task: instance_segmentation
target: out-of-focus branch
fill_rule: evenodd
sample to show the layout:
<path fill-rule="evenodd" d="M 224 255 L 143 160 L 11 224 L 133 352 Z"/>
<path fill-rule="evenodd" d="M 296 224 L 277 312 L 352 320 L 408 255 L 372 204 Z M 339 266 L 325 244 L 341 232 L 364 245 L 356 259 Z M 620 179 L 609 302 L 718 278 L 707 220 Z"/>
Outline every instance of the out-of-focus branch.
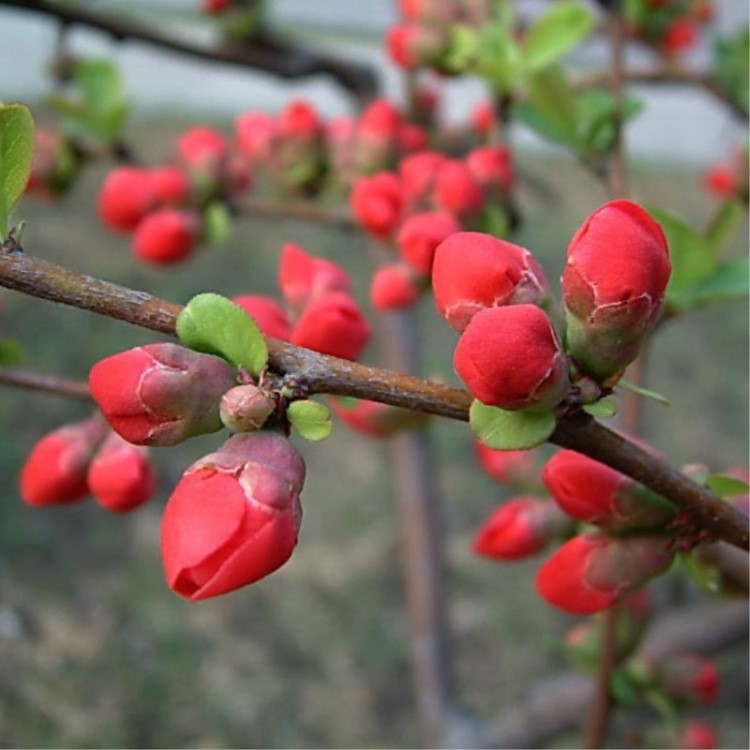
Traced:
<path fill-rule="evenodd" d="M 573 449 L 610 466 L 640 482 L 673 502 L 696 527 L 709 535 L 746 550 L 750 549 L 748 521 L 739 511 L 661 460 L 598 423 L 582 411 L 561 417 L 549 441 L 557 445 Z M 354 396 L 458 420 L 467 420 L 471 397 L 466 391 L 426 380 L 324 355 L 269 338 L 270 367 L 298 385 L 302 384 L 307 392 Z M 176 320 L 182 307 L 150 295 L 69 270 L 20 252 L 0 251 L 0 286 L 104 315 L 168 335 L 174 335 Z"/>
<path fill-rule="evenodd" d="M 257 69 L 288 79 L 301 78 L 319 74 L 330 75 L 362 104 L 376 98 L 379 88 L 376 76 L 370 67 L 362 63 L 347 61 L 316 51 L 310 50 L 280 39 L 266 31 L 260 32 L 244 45 L 231 44 L 203 45 L 165 33 L 149 24 L 86 7 L 79 4 L 52 2 L 48 0 L 0 0 L 0 4 L 43 15 L 69 25 L 79 25 L 100 30 L 118 41 L 134 40 L 191 57 L 219 63 Z"/>
<path fill-rule="evenodd" d="M 91 398 L 88 387 L 86 383 L 28 371 L 17 368 L 0 367 L 0 383 L 28 390 L 40 391 L 74 398 L 87 399 Z"/>
<path fill-rule="evenodd" d="M 295 200 L 289 201 L 260 198 L 251 196 L 244 196 L 233 205 L 239 212 L 267 218 L 278 218 L 286 220 L 298 220 L 332 226 L 349 231 L 357 230 L 359 226 L 354 217 L 349 211 L 338 208 L 330 208 L 311 201 Z"/>

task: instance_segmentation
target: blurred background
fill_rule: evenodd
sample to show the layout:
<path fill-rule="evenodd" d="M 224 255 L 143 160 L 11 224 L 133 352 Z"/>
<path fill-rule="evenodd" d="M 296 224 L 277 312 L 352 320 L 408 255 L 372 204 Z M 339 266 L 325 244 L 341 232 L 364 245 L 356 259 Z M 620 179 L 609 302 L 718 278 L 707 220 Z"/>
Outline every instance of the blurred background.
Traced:
<path fill-rule="evenodd" d="M 2 387 L 0 395 L 0 743 L 4 747 L 409 747 L 422 745 L 411 683 L 396 517 L 390 498 L 391 478 L 384 445 L 338 426 L 328 442 L 300 446 L 309 464 L 300 544 L 291 561 L 273 576 L 229 596 L 190 605 L 171 593 L 163 581 L 158 547 L 160 509 L 185 467 L 219 443 L 220 436 L 200 437 L 174 449 L 154 450 L 160 498 L 130 517 L 108 515 L 92 502 L 44 510 L 27 508 L 17 493 L 17 472 L 35 442 L 46 432 L 90 413 L 85 403 Z M 532 591 L 538 560 L 499 566 L 471 555 L 472 534 L 506 492 L 479 470 L 466 425 L 436 420 L 433 429 L 447 546 L 449 611 L 461 703 L 468 713 L 488 720 L 525 695 L 532 682 L 569 667 L 560 643 L 573 619 L 542 603 Z M 276 294 L 276 259 L 283 242 L 294 241 L 345 266 L 354 275 L 359 301 L 367 305 L 366 243 L 357 233 L 295 221 L 242 217 L 226 245 L 206 250 L 187 264 L 163 270 L 134 265 L 125 241 L 104 230 L 96 214 L 94 197 L 109 164 L 88 168 L 73 193 L 61 202 L 24 201 L 17 213 L 27 221 L 24 246 L 45 259 L 181 303 L 200 291 Z M 647 385 L 668 396 L 671 406 L 647 402 L 645 436 L 675 465 L 699 461 L 716 471 L 748 465 L 748 308 L 744 301 L 694 312 L 664 326 L 652 343 Z M 134 105 L 127 132 L 147 161 L 163 162 L 183 127 L 200 121 L 230 133 L 235 113 L 253 109 L 280 110 L 290 99 L 304 95 L 328 116 L 351 111 L 351 101 L 327 78 L 284 83 L 268 75 L 196 62 L 134 43 L 117 46 L 93 32 L 75 31 L 75 45 L 81 52 L 114 55 L 122 67 Z M 720 105 L 686 88 L 643 89 L 644 112 L 627 131 L 633 200 L 677 211 L 702 227 L 716 207 L 700 185 L 704 167 L 723 157 L 742 132 Z M 84 380 L 94 361 L 128 347 L 159 340 L 155 334 L 1 289 L 0 335 L 22 342 L 25 368 Z M 520 129 L 511 135 L 520 169 L 549 184 L 549 196 L 521 186 L 524 223 L 514 241 L 536 252 L 553 280 L 559 277 L 568 240 L 585 217 L 606 199 L 600 184 L 569 158 Z M 376 65 L 386 92 L 399 97 L 398 75 L 379 50 L 383 30 L 395 17 L 391 2 L 277 0 L 269 4 L 274 25 L 291 38 Z M 0 99 L 34 104 L 47 91 L 43 72 L 54 38 L 54 23 L 0 5 L 4 65 L 0 66 Z M 745 649 L 734 649 L 718 662 L 725 680 L 713 717 L 722 729 L 723 747 L 747 747 L 747 682 Z M 419 308 L 426 375 L 459 384 L 450 364 L 455 338 L 426 298 Z M 145 11 L 195 37 L 210 34 L 188 1 L 98 4 Z M 487 94 L 477 82 L 447 84 L 441 112 L 450 123 Z M 747 23 L 747 5 L 731 1 L 720 3 L 719 24 Z M 601 66 L 605 53 L 593 43 L 573 62 L 583 67 Z M 740 257 L 748 251 L 746 226 L 726 254 Z M 577 736 L 561 736 L 554 747 L 576 747 Z M 378 362 L 377 345 L 372 343 L 364 360 Z"/>

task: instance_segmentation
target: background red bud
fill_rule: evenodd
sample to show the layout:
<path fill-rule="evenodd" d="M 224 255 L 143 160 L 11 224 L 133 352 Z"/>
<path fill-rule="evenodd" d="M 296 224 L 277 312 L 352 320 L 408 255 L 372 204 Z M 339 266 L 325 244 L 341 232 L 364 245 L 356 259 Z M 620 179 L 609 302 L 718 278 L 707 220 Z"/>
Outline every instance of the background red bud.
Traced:
<path fill-rule="evenodd" d="M 181 211 L 174 209 L 164 208 L 147 215 L 138 225 L 134 235 L 134 254 L 140 260 L 158 265 L 167 265 L 180 262 L 189 257 L 195 248 L 200 227 L 199 216 L 193 212 Z"/>
<path fill-rule="evenodd" d="M 135 167 L 120 167 L 109 172 L 99 193 L 98 208 L 101 219 L 110 229 L 121 232 L 131 232 L 155 205 L 156 199 L 152 178 L 147 170 Z"/>
<path fill-rule="evenodd" d="M 373 276 L 370 288 L 370 297 L 372 305 L 375 309 L 383 311 L 406 308 L 415 303 L 419 297 L 421 291 L 414 273 L 406 264 L 391 264 L 378 269 Z"/>

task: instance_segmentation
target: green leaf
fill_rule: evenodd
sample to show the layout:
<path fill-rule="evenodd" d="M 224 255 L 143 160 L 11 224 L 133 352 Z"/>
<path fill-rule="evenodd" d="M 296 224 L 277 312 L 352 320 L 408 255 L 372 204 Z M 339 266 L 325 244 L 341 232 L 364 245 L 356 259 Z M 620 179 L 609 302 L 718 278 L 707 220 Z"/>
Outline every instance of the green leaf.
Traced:
<path fill-rule="evenodd" d="M 750 259 L 744 258 L 721 263 L 713 276 L 698 284 L 691 290 L 690 297 L 691 306 L 697 306 L 746 297 L 750 292 Z"/>
<path fill-rule="evenodd" d="M 478 40 L 478 56 L 474 72 L 487 80 L 496 95 L 509 94 L 521 85 L 522 77 L 522 59 L 520 47 L 514 36 L 515 16 L 511 4 L 503 3 L 499 17 L 492 22 L 482 26 Z"/>
<path fill-rule="evenodd" d="M 739 228 L 744 218 L 744 208 L 739 200 L 728 200 L 723 203 L 720 209 L 707 228 L 704 235 L 714 257 L 718 257 L 721 250 Z"/>
<path fill-rule="evenodd" d="M 691 306 L 691 291 L 698 283 L 710 278 L 716 273 L 717 262 L 708 241 L 705 237 L 688 224 L 678 215 L 656 208 L 648 209 L 654 219 L 660 223 L 668 241 L 672 271 L 666 294 L 668 304 L 680 309 L 686 309 Z"/>
<path fill-rule="evenodd" d="M 476 62 L 479 54 L 479 37 L 476 29 L 467 25 L 459 24 L 452 26 L 449 47 L 444 63 L 449 70 L 458 73 L 471 69 Z"/>
<path fill-rule="evenodd" d="M 738 496 L 746 494 L 750 491 L 750 485 L 740 478 L 725 474 L 711 474 L 706 481 L 706 487 L 720 497 L 724 498 Z"/>
<path fill-rule="evenodd" d="M 630 706 L 636 703 L 639 698 L 639 692 L 625 669 L 617 668 L 612 671 L 610 678 L 610 690 L 612 695 L 617 703 L 623 706 Z"/>
<path fill-rule="evenodd" d="M 227 298 L 213 293 L 204 293 L 193 297 L 178 317 L 176 327 L 178 337 L 185 346 L 195 350 L 220 356 L 236 366 L 244 368 L 253 375 L 257 377 L 265 367 L 268 359 L 268 351 L 264 336 L 251 316 L 243 309 Z"/>
<path fill-rule="evenodd" d="M 10 226 L 10 216 L 14 206 L 26 187 L 30 174 L 34 143 L 34 129 L 32 117 L 28 108 L 19 104 L 0 106 L 0 239 L 6 239 Z"/>
<path fill-rule="evenodd" d="M 546 12 L 533 23 L 527 31 L 523 45 L 523 59 L 526 70 L 537 71 L 557 61 L 581 42 L 593 29 L 595 22 L 593 14 L 585 7 L 579 3 L 565 0 L 561 0 L 550 6 Z"/>
<path fill-rule="evenodd" d="M 19 343 L 13 339 L 0 339 L 0 365 L 5 366 L 11 366 L 19 364 L 23 358 L 23 349 Z"/>
<path fill-rule="evenodd" d="M 669 400 L 661 394 L 655 391 L 647 389 L 630 382 L 623 378 L 618 381 L 618 386 L 644 397 L 658 402 L 668 407 L 670 404 Z"/>
<path fill-rule="evenodd" d="M 287 410 L 287 416 L 290 422 L 300 434 L 304 438 L 311 441 L 319 441 L 329 437 L 333 429 L 333 423 L 330 410 L 323 404 L 309 400 L 299 400 L 291 403 Z"/>
<path fill-rule="evenodd" d="M 536 73 L 528 81 L 529 101 L 519 105 L 513 110 L 516 116 L 543 136 L 566 145 L 576 148 L 581 144 L 578 129 L 578 115 L 575 93 L 564 70 L 556 65 Z"/>
<path fill-rule="evenodd" d="M 583 411 L 594 417 L 601 418 L 609 418 L 615 416 L 617 412 L 617 405 L 615 401 L 611 399 L 600 399 L 602 400 L 582 406 Z"/>
<path fill-rule="evenodd" d="M 555 429 L 556 422 L 553 411 L 509 411 L 486 405 L 475 399 L 470 407 L 470 424 L 476 436 L 489 447 L 498 450 L 520 450 L 532 448 L 545 442 Z"/>
<path fill-rule="evenodd" d="M 611 93 L 605 89 L 597 89 L 581 92 L 577 97 L 576 101 L 579 133 L 587 151 L 593 154 L 610 152 L 614 145 L 616 129 L 617 104 Z M 624 123 L 630 120 L 642 110 L 642 102 L 633 96 L 627 96 L 622 99 L 621 110 L 621 116 Z"/>
<path fill-rule="evenodd" d="M 230 214 L 225 203 L 221 201 L 214 201 L 207 206 L 204 215 L 203 238 L 206 243 L 212 245 L 219 245 L 227 242 L 231 234 L 232 227 L 232 223 Z"/>

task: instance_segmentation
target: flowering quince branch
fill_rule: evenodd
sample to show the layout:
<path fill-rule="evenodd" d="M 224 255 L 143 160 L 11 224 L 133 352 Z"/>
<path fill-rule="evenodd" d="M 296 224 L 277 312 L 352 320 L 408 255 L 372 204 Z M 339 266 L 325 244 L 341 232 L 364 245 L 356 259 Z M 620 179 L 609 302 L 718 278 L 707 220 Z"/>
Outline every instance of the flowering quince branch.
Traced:
<path fill-rule="evenodd" d="M 89 389 L 86 383 L 28 371 L 18 368 L 0 367 L 0 383 L 25 389 L 53 393 L 73 398 L 90 399 Z"/>
<path fill-rule="evenodd" d="M 709 538 L 720 539 L 744 550 L 750 549 L 748 522 L 736 509 L 661 460 L 605 427 L 580 410 L 560 415 L 548 442 L 575 450 L 610 466 L 638 481 L 675 503 L 691 522 L 696 532 L 701 531 Z M 468 392 L 409 375 L 396 373 L 321 354 L 274 339 L 268 338 L 269 368 L 284 375 L 289 384 L 303 385 L 306 394 L 323 393 L 352 396 L 467 422 L 472 399 Z M 97 313 L 172 336 L 182 306 L 93 277 L 75 272 L 20 252 L 0 252 L 0 285 L 37 297 Z"/>

